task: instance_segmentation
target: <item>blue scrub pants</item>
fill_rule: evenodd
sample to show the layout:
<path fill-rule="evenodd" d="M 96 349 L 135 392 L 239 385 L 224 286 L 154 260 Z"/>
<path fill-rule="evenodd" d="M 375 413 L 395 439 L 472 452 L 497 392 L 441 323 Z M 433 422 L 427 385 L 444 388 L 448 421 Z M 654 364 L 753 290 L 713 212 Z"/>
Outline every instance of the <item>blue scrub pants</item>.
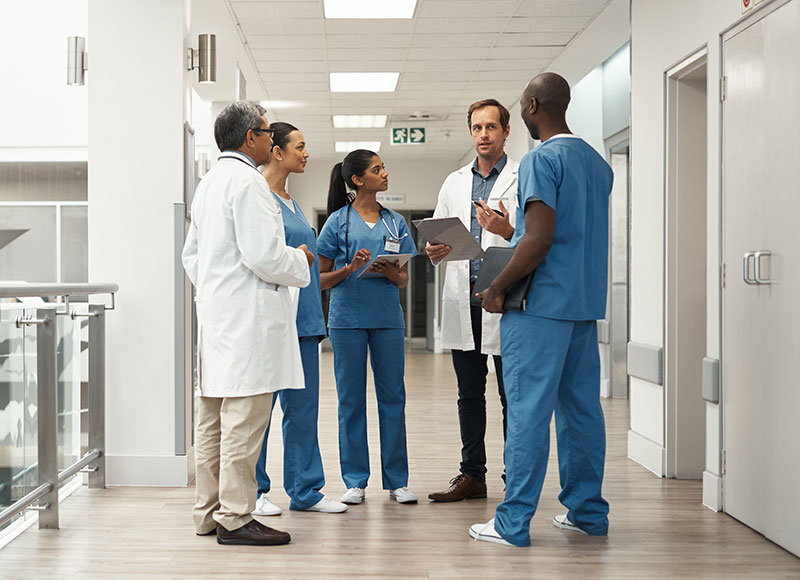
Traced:
<path fill-rule="evenodd" d="M 284 475 L 284 488 L 291 499 L 290 510 L 305 510 L 319 502 L 324 497 L 320 490 L 326 485 L 318 440 L 319 379 L 319 340 L 315 337 L 302 337 L 299 342 L 305 381 L 305 389 L 287 389 L 278 391 L 283 415 Z M 264 437 L 261 453 L 256 466 L 256 475 L 259 493 L 269 493 L 271 485 L 270 479 L 266 471 L 267 442 L 270 428 L 268 427 Z M 273 397 L 273 407 L 278 398 Z"/>
<path fill-rule="evenodd" d="M 605 457 L 605 424 L 599 396 L 600 372 L 596 322 L 554 320 L 513 311 L 505 313 L 501 321 L 501 353 L 504 369 L 504 383 L 508 405 L 508 434 L 505 449 L 507 491 L 505 501 L 497 506 L 495 528 L 502 537 L 516 546 L 530 546 L 530 522 L 536 510 L 547 469 L 550 440 L 550 421 L 555 410 L 560 483 L 562 490 L 558 499 L 568 510 L 569 520 L 591 535 L 606 535 L 608 528 L 608 504 L 601 496 Z"/>
<path fill-rule="evenodd" d="M 340 329 L 330 328 L 329 333 L 334 355 L 334 366 L 338 397 L 339 437 L 340 462 L 343 479 L 347 488 L 355 487 L 366 488 L 370 473 L 366 412 L 367 352 L 369 348 L 376 392 L 379 420 L 382 475 L 383 488 L 389 490 L 406 486 L 408 481 L 408 468 L 405 415 L 404 358 L 404 332 L 403 328 L 379 329 Z"/>

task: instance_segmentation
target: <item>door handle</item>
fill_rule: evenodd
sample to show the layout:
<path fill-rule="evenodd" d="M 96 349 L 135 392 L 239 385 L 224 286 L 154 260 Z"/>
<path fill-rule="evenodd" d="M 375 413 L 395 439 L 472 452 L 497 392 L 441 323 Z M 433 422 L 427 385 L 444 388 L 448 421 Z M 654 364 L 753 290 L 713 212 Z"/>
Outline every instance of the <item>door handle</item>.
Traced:
<path fill-rule="evenodd" d="M 759 283 L 753 278 L 749 277 L 750 263 L 750 259 L 755 257 L 756 252 L 746 252 L 743 256 L 743 269 L 742 274 L 744 282 L 749 285 L 756 285 Z"/>
<path fill-rule="evenodd" d="M 765 256 L 771 256 L 771 251 L 767 250 L 763 250 L 761 251 L 755 252 L 754 256 L 755 268 L 755 283 L 762 285 L 768 285 L 772 283 L 772 279 L 762 279 L 760 272 L 761 258 Z"/>

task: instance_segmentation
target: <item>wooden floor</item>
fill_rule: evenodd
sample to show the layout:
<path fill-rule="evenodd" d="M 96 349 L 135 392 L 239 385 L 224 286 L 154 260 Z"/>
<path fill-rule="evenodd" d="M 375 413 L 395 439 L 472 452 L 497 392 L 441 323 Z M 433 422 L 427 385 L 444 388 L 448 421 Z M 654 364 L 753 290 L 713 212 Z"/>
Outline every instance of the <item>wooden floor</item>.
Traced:
<path fill-rule="evenodd" d="M 275 488 L 270 497 L 285 510 L 281 517 L 261 518 L 267 524 L 292 533 L 292 544 L 279 547 L 222 547 L 211 537 L 195 537 L 191 522 L 192 488 L 114 488 L 92 491 L 81 489 L 62 505 L 60 531 L 31 529 L 0 551 L 0 578 L 283 578 L 413 578 L 436 579 L 479 578 L 617 578 L 800 578 L 800 561 L 727 515 L 714 513 L 701 506 L 701 482 L 659 479 L 626 458 L 627 401 L 604 401 L 609 435 L 605 495 L 611 506 L 609 537 L 598 539 L 553 528 L 551 517 L 564 511 L 557 502 L 558 486 L 554 447 L 539 510 L 532 523 L 532 548 L 511 548 L 472 540 L 467 533 L 469 524 L 488 521 L 503 496 L 501 416 L 493 382 L 490 386 L 487 442 L 489 499 L 438 505 L 424 499 L 429 492 L 443 488 L 458 471 L 459 448 L 454 376 L 449 355 L 409 354 L 407 361 L 407 401 L 411 489 L 421 497 L 419 505 L 398 505 L 380 487 L 377 422 L 373 395 L 369 410 L 373 474 L 365 503 L 342 514 L 288 512 L 288 499 L 282 489 L 280 437 L 272 437 L 269 462 Z M 320 426 L 322 452 L 328 478 L 327 493 L 336 499 L 345 490 L 338 469 L 336 413 L 331 354 L 323 354 Z"/>

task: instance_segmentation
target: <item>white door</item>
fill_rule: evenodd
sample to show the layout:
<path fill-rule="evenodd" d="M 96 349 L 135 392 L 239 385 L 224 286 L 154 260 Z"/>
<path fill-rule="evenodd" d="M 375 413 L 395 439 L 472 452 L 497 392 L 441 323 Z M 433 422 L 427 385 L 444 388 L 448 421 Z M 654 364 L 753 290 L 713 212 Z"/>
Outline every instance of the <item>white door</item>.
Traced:
<path fill-rule="evenodd" d="M 800 244 L 796 226 L 800 215 L 800 64 L 800 0 L 785 2 L 749 26 L 734 30 L 723 39 L 723 73 L 726 85 L 723 106 L 723 248 L 726 280 L 723 292 L 723 395 L 725 467 L 723 500 L 725 511 L 795 554 L 800 554 L 800 383 L 797 362 L 800 358 Z"/>

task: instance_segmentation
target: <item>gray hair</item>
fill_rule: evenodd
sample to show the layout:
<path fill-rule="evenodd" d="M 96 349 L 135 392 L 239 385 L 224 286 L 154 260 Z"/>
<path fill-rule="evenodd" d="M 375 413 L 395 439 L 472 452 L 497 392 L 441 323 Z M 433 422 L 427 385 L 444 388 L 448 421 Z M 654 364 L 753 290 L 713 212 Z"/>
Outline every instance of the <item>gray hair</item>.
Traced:
<path fill-rule="evenodd" d="M 214 129 L 215 140 L 220 151 L 235 150 L 243 145 L 248 130 L 259 129 L 263 122 L 262 116 L 266 111 L 261 105 L 253 101 L 237 101 L 226 106 L 216 119 Z"/>

